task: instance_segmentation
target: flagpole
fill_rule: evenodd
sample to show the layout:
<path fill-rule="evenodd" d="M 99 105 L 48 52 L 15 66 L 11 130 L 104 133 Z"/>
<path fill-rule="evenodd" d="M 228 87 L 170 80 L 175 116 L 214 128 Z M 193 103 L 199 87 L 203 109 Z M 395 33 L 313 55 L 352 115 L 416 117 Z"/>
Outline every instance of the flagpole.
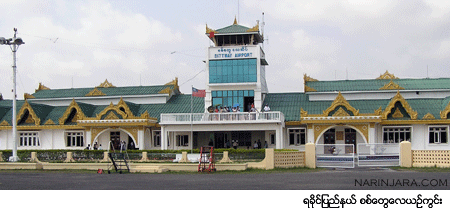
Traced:
<path fill-rule="evenodd" d="M 191 112 L 190 116 L 191 135 L 190 134 L 191 140 L 191 155 L 193 152 L 193 85 L 191 85 Z"/>

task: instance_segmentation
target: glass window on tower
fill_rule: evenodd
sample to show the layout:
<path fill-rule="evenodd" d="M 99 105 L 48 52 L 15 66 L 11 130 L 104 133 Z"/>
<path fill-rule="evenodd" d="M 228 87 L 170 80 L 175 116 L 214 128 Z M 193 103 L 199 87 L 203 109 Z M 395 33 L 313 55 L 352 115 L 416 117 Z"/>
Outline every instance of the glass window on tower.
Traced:
<path fill-rule="evenodd" d="M 236 59 L 232 60 L 213 60 L 209 61 L 209 83 L 234 83 L 257 82 L 257 59 Z"/>
<path fill-rule="evenodd" d="M 232 90 L 228 91 L 211 91 L 213 106 L 228 107 L 233 108 L 231 107 L 239 106 L 240 113 L 241 112 L 248 112 L 251 106 L 254 102 L 254 91 L 252 90 Z"/>

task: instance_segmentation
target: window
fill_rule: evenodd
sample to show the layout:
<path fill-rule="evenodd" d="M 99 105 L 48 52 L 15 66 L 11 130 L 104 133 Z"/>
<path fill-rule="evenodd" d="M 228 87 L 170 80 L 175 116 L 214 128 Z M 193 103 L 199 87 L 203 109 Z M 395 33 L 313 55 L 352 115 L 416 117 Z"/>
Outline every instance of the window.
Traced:
<path fill-rule="evenodd" d="M 20 132 L 19 135 L 19 146 L 22 147 L 33 147 L 40 146 L 38 132 Z"/>
<path fill-rule="evenodd" d="M 153 141 L 154 147 L 162 146 L 161 145 L 161 131 L 154 131 L 153 134 Z"/>
<path fill-rule="evenodd" d="M 447 127 L 429 127 L 429 143 L 439 144 L 444 143 L 449 143 L 447 142 L 448 140 L 447 135 L 448 135 L 447 131 Z"/>
<path fill-rule="evenodd" d="M 240 111 L 243 112 L 245 111 L 245 103 L 246 99 L 251 98 L 252 104 L 253 102 L 254 94 L 254 90 L 231 90 L 227 91 L 211 91 L 213 106 L 218 105 L 222 106 L 233 107 L 233 105 L 238 103 L 240 108 Z"/>
<path fill-rule="evenodd" d="M 176 142 L 177 146 L 188 146 L 189 144 L 189 136 L 187 135 L 176 135 Z"/>
<path fill-rule="evenodd" d="M 270 134 L 270 144 L 275 144 L 275 134 Z"/>
<path fill-rule="evenodd" d="M 69 147 L 83 147 L 84 145 L 84 132 L 66 132 L 66 146 Z"/>
<path fill-rule="evenodd" d="M 209 83 L 232 83 L 253 82 L 257 82 L 257 59 L 236 59 L 234 60 L 219 60 L 209 61 Z"/>
<path fill-rule="evenodd" d="M 383 128 L 383 143 L 399 143 L 403 141 L 411 141 L 411 128 L 409 127 L 387 127 Z"/>
<path fill-rule="evenodd" d="M 297 129 L 289 129 L 289 145 L 297 145 L 295 146 L 301 145 L 305 145 L 306 141 L 306 132 L 304 128 L 301 128 Z"/>

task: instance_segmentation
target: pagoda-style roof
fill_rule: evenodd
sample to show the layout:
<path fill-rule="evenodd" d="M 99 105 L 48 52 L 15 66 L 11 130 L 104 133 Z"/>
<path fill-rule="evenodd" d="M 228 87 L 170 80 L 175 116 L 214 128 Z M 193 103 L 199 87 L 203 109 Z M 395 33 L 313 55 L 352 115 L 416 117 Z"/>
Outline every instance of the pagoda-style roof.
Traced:
<path fill-rule="evenodd" d="M 255 26 L 251 28 L 244 26 L 238 24 L 236 18 L 235 18 L 234 22 L 232 25 L 224 27 L 225 28 L 216 29 L 216 30 L 209 28 L 207 24 L 206 27 L 206 34 L 212 41 L 216 43 L 215 39 L 221 40 L 219 39 L 225 40 L 227 40 L 222 37 L 226 36 L 237 35 L 247 35 L 249 41 L 252 40 L 257 43 L 262 43 L 263 41 L 263 35 L 260 34 L 259 29 L 259 23 L 255 25 Z M 251 39 L 249 38 L 252 37 Z M 218 44 L 221 45 L 223 44 Z"/>

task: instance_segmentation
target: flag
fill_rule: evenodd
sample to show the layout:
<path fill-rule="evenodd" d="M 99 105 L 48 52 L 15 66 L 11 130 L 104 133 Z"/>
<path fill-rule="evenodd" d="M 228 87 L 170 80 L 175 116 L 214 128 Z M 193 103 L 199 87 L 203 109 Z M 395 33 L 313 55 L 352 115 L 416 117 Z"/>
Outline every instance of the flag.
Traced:
<path fill-rule="evenodd" d="M 204 90 L 199 90 L 193 87 L 192 88 L 192 96 L 197 97 L 206 97 L 206 91 Z"/>

